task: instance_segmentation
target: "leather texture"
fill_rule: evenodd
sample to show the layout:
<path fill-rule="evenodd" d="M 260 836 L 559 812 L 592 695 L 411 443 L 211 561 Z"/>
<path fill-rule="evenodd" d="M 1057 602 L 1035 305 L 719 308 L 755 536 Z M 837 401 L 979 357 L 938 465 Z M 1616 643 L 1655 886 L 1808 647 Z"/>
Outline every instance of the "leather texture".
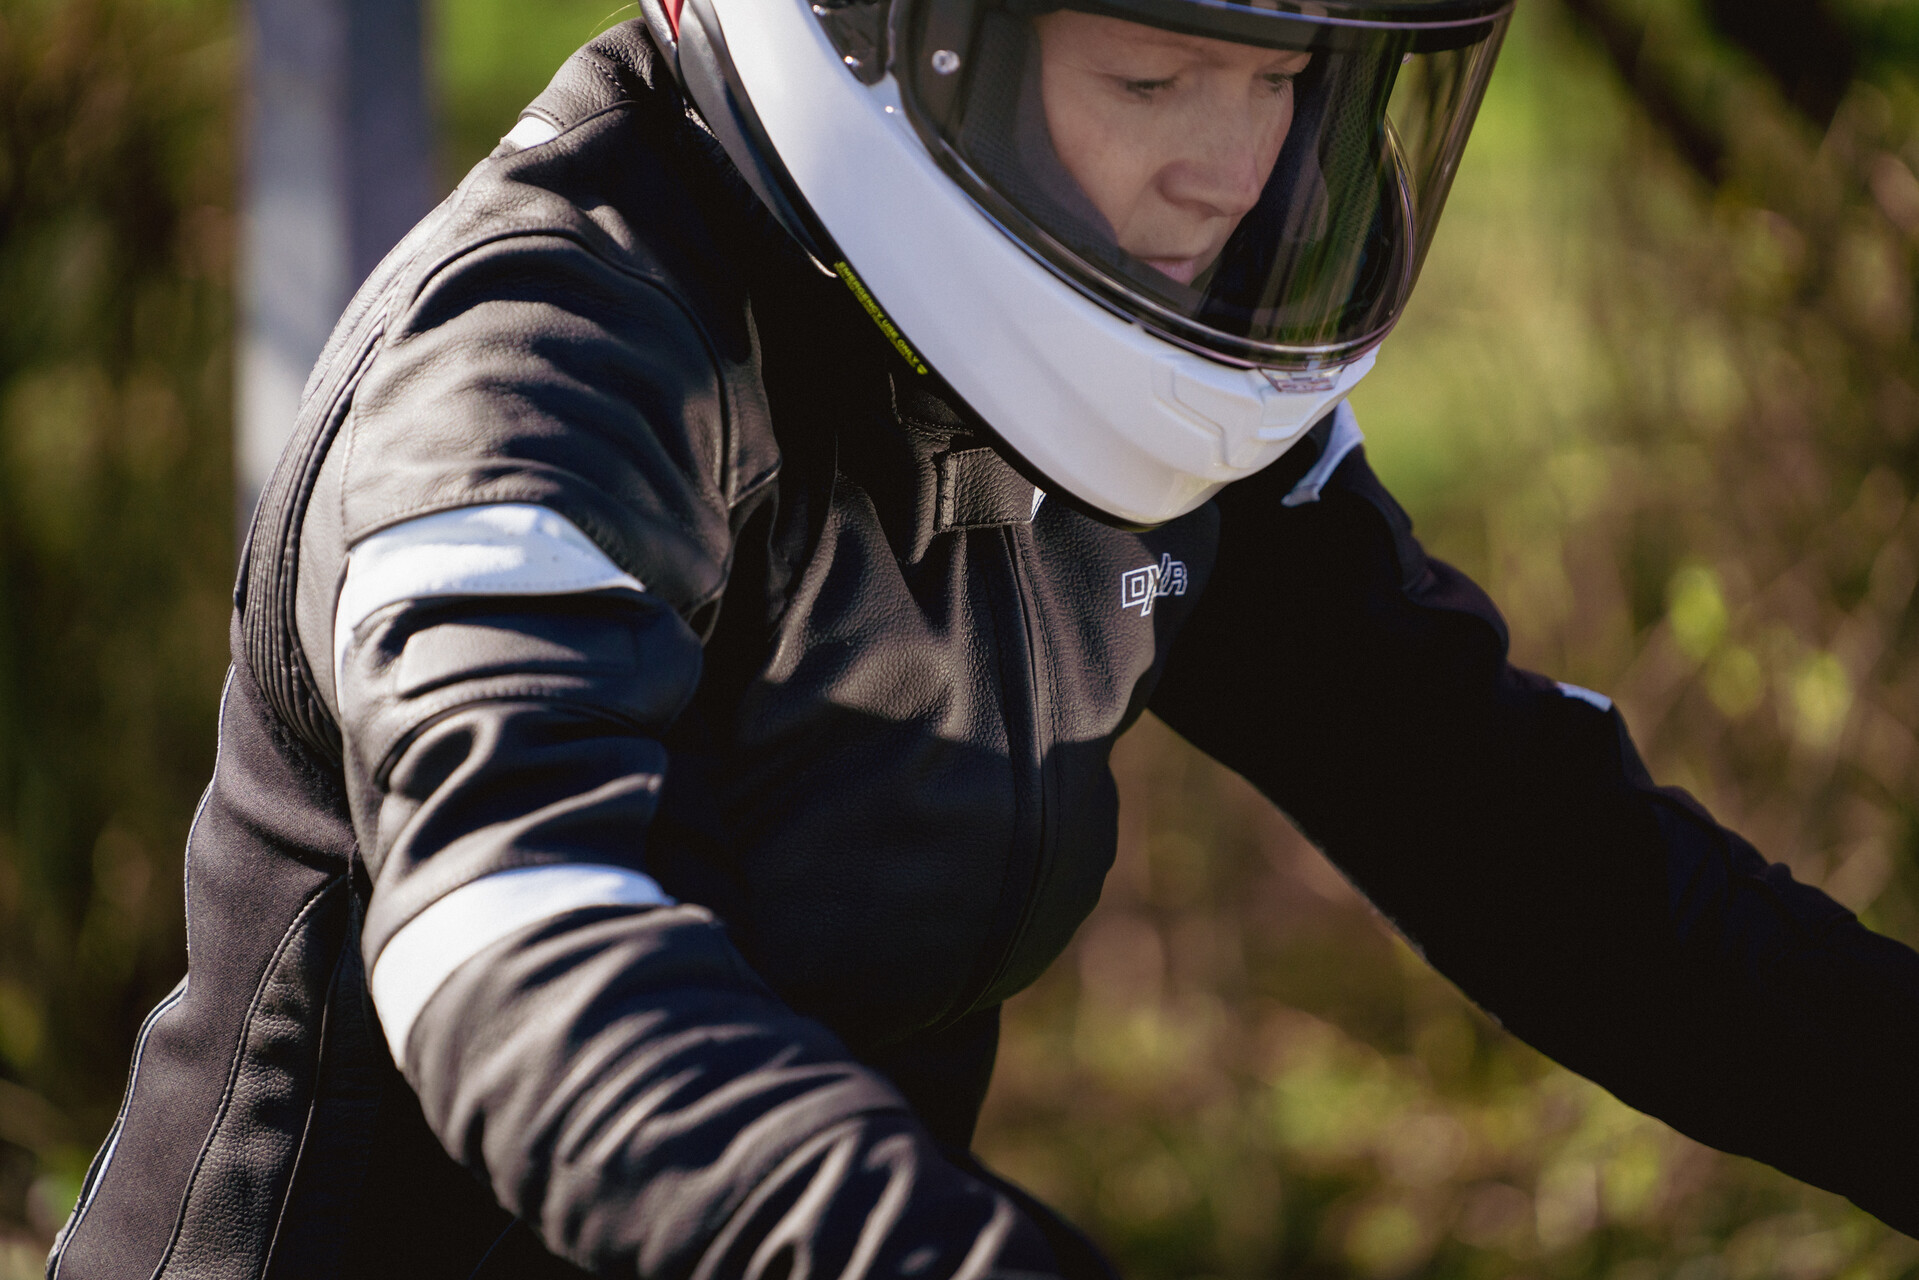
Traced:
<path fill-rule="evenodd" d="M 785 240 L 671 88 L 637 22 L 577 54 L 535 106 L 560 136 L 493 156 L 374 274 L 315 371 L 295 437 L 260 509 L 242 571 L 219 768 L 188 848 L 190 983 L 153 1021 L 115 1138 L 57 1255 L 54 1280 L 179 1275 L 732 1277 L 790 1272 L 1107 1274 L 1090 1243 L 964 1153 L 993 1062 L 999 1004 L 1045 969 L 1093 905 L 1115 848 L 1112 742 L 1148 708 L 1273 797 L 1443 971 L 1522 1036 L 1684 1130 L 1843 1192 L 1905 1230 L 1919 1230 L 1909 1151 L 1919 1144 L 1919 955 L 1875 934 L 1646 775 L 1619 717 L 1507 663 L 1505 624 L 1478 588 L 1424 551 L 1356 449 L 1310 501 L 1284 504 L 1318 447 L 1304 447 L 1190 515 L 1146 534 L 1120 532 L 1032 492 L 939 377 L 906 367 L 854 300 Z M 646 591 L 399 602 L 365 620 L 332 687 L 332 603 L 355 541 L 423 514 L 493 503 L 534 503 L 564 515 Z M 397 1065 L 388 1058 L 364 977 L 394 933 L 453 890 L 504 869 L 563 861 L 639 870 L 684 906 L 574 909 L 490 942 L 426 999 Z"/>

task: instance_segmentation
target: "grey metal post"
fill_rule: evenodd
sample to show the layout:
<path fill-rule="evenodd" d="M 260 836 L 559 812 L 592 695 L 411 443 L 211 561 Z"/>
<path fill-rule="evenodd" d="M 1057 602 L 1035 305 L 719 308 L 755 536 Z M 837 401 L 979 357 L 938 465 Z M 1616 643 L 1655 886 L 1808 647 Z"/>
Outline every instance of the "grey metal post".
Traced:
<path fill-rule="evenodd" d="M 383 255 L 430 206 L 435 192 L 421 0 L 249 0 L 246 10 L 248 44 L 246 142 L 242 200 L 241 317 L 235 470 L 239 514 L 243 528 L 292 428 L 302 387 L 335 321 L 358 285 Z"/>

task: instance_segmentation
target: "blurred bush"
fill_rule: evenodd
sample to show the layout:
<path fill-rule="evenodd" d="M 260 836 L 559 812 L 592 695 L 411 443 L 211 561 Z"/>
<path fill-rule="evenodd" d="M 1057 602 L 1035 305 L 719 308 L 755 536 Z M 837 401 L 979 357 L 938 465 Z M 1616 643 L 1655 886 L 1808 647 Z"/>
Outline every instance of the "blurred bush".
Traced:
<path fill-rule="evenodd" d="M 1656 769 L 1888 932 L 1919 941 L 1918 644 L 1909 621 L 1919 562 L 1919 378 L 1911 331 L 1919 205 L 1919 8 L 1898 0 L 1529 0 L 1511 38 L 1414 308 L 1357 399 L 1375 464 L 1411 508 L 1430 547 L 1484 581 L 1511 616 L 1520 661 L 1618 696 Z M 1117 753 L 1125 810 L 1121 855 L 1101 907 L 1060 965 L 1010 1007 L 1003 1061 L 980 1136 L 984 1153 L 1090 1226 L 1134 1276 L 1603 1276 L 1615 1280 L 1879 1280 L 1919 1274 L 1919 1247 L 1831 1197 L 1690 1143 L 1513 1043 L 1420 964 L 1320 858 L 1248 788 L 1148 721 Z M 137 1022 L 183 967 L 178 853 L 210 763 L 232 557 L 229 442 L 234 11 L 211 0 L 0 0 L 0 1277 L 31 1274 L 118 1099 Z M 570 49 L 625 12 L 602 0 L 439 0 L 434 11 L 445 182 L 485 153 Z"/>
<path fill-rule="evenodd" d="M 195 800 L 210 770 L 232 559 L 232 503 L 229 467 L 232 46 L 229 6 L 206 0 L 0 0 L 0 1267 L 38 1262 L 117 1103 L 138 1022 L 183 969 L 179 854 Z"/>

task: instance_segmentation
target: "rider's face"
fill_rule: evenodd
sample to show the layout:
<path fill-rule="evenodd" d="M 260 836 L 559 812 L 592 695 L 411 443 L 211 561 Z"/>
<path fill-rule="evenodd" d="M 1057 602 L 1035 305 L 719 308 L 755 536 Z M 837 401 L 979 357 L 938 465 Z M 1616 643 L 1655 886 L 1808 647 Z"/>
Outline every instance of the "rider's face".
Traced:
<path fill-rule="evenodd" d="M 1293 79 L 1310 61 L 1310 55 L 1179 34 L 1103 16 L 1062 9 L 1033 20 L 1040 43 L 1042 96 L 1048 127 L 1061 162 L 1114 229 L 1120 248 L 1187 285 L 1213 262 L 1238 223 L 1259 199 L 1294 118 Z"/>

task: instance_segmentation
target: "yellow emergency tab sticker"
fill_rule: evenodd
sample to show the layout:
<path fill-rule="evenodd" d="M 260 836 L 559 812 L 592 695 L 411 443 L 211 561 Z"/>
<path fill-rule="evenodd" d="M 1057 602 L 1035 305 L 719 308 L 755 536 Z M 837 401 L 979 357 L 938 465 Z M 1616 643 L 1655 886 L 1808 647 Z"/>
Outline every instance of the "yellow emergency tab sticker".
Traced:
<path fill-rule="evenodd" d="M 842 260 L 834 263 L 834 270 L 852 292 L 865 310 L 899 353 L 917 373 L 923 375 L 929 371 L 927 367 L 879 305 L 848 262 Z"/>

